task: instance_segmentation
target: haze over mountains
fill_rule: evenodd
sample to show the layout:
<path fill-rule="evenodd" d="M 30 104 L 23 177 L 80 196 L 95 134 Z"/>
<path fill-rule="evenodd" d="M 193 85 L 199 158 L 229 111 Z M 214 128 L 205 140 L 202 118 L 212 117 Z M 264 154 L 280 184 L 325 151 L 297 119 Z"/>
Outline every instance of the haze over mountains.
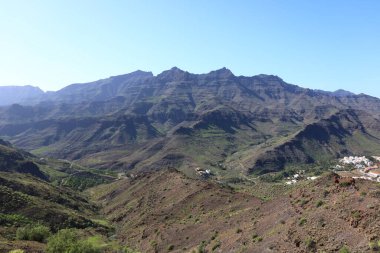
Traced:
<path fill-rule="evenodd" d="M 195 168 L 209 168 L 218 179 L 238 174 L 264 173 L 281 170 L 293 164 L 311 164 L 351 154 L 377 154 L 380 150 L 379 131 L 380 99 L 362 94 L 358 95 L 345 91 L 328 92 L 307 89 L 287 83 L 274 75 L 236 76 L 229 70 L 224 68 L 205 74 L 193 74 L 177 68 L 173 68 L 155 76 L 150 72 L 138 71 L 93 82 L 70 85 L 56 92 L 30 92 L 30 97 L 25 96 L 7 99 L 19 103 L 0 107 L 0 135 L 18 147 L 22 147 L 36 154 L 75 160 L 83 165 L 131 172 L 174 167 L 192 176 L 196 175 Z M 10 89 L 0 87 L 0 94 L 4 94 L 1 89 Z"/>

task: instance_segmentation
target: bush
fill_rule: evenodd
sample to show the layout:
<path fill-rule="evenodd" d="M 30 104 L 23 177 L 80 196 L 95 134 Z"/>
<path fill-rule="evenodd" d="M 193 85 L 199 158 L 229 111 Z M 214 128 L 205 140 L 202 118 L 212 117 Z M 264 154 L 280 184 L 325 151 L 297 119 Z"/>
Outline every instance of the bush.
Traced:
<path fill-rule="evenodd" d="M 372 251 L 376 251 L 376 252 L 380 250 L 380 240 L 378 241 L 371 241 L 369 244 L 369 246 Z"/>
<path fill-rule="evenodd" d="M 313 239 L 309 238 L 308 238 L 305 243 L 306 244 L 306 248 L 310 251 L 314 251 L 316 247 L 316 243 Z"/>
<path fill-rule="evenodd" d="M 306 224 L 307 223 L 307 219 L 305 218 L 301 218 L 299 222 L 299 226 L 302 226 Z"/>
<path fill-rule="evenodd" d="M 345 246 L 343 246 L 339 251 L 339 253 L 350 253 L 349 249 Z"/>
<path fill-rule="evenodd" d="M 0 213 L 0 225 L 5 226 L 22 226 L 30 223 L 30 220 L 27 218 L 21 215 L 15 214 L 6 214 Z"/>
<path fill-rule="evenodd" d="M 206 241 L 202 241 L 200 245 L 198 247 L 198 253 L 205 253 L 206 251 L 206 245 L 207 247 Z"/>
<path fill-rule="evenodd" d="M 75 253 L 100 253 L 101 249 L 88 240 L 79 240 L 77 233 L 71 229 L 63 229 L 56 234 L 50 237 L 46 249 L 46 253 L 68 253 L 66 252 Z"/>
<path fill-rule="evenodd" d="M 18 228 L 16 232 L 16 238 L 19 240 L 24 240 L 41 242 L 45 242 L 50 235 L 50 229 L 47 227 L 43 225 L 37 225 L 35 226 L 29 225 L 27 226 Z"/>
<path fill-rule="evenodd" d="M 316 206 L 316 207 L 320 207 L 325 203 L 321 200 L 318 200 L 320 201 L 317 201 Z"/>
<path fill-rule="evenodd" d="M 260 242 L 264 239 L 261 237 L 260 237 L 256 234 L 255 234 L 252 236 L 253 242 Z"/>

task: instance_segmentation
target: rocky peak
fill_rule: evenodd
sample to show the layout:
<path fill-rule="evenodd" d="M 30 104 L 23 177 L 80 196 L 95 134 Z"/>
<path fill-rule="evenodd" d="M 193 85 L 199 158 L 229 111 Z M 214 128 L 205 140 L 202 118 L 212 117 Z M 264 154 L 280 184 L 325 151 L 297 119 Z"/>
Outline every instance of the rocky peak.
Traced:
<path fill-rule="evenodd" d="M 212 71 L 206 75 L 209 77 L 216 78 L 229 78 L 234 76 L 234 75 L 228 68 L 224 67 L 223 68 L 213 71 Z"/>
<path fill-rule="evenodd" d="M 168 81 L 179 81 L 186 80 L 190 75 L 190 73 L 182 70 L 177 67 L 174 67 L 169 70 L 163 71 L 161 74 L 157 75 L 157 78 L 161 80 Z"/>

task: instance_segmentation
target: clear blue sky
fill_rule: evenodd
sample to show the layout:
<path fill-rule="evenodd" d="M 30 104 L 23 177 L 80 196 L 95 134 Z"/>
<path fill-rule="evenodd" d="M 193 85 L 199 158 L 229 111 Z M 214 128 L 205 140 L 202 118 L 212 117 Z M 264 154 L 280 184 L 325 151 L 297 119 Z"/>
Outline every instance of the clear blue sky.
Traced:
<path fill-rule="evenodd" d="M 155 74 L 175 66 L 193 73 L 203 73 L 226 66 L 237 75 L 276 74 L 291 83 L 310 88 L 332 90 L 343 88 L 357 93 L 361 92 L 380 97 L 380 0 L 320 0 L 316 1 L 298 0 L 248 0 L 244 1 L 234 0 L 150 0 L 0 0 L 0 85 L 34 85 L 46 90 L 56 90 L 71 83 L 91 81 L 110 76 L 127 73 L 138 69 L 151 71 Z"/>

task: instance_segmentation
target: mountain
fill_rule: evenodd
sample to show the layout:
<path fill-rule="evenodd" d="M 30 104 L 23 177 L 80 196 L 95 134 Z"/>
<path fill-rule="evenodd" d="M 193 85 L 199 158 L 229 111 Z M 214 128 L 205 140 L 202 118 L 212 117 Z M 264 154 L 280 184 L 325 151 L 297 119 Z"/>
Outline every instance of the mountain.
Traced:
<path fill-rule="evenodd" d="M 304 128 L 282 143 L 262 153 L 256 158 L 255 165 L 252 170 L 260 168 L 268 172 L 282 169 L 288 164 L 297 164 L 312 163 L 318 161 L 327 161 L 350 155 L 360 154 L 369 156 L 376 153 L 380 153 L 380 148 L 379 144 L 380 138 L 380 121 L 372 116 L 363 111 L 357 111 L 349 109 L 340 111 L 327 118 L 306 126 Z"/>
<path fill-rule="evenodd" d="M 151 72 L 138 71 L 89 83 L 70 85 L 60 91 L 48 93 L 42 96 L 32 105 L 12 105 L 0 108 L 0 135 L 16 146 L 21 147 L 35 154 L 73 160 L 85 166 L 122 171 L 134 172 L 174 167 L 193 177 L 197 176 L 195 168 L 211 169 L 215 178 L 224 178 L 238 174 L 259 174 L 281 170 L 295 163 L 313 163 L 347 154 L 377 154 L 380 146 L 378 139 L 379 131 L 376 125 L 380 116 L 380 99 L 363 94 L 357 95 L 341 91 L 333 93 L 307 89 L 287 83 L 275 75 L 236 76 L 229 70 L 224 68 L 204 74 L 192 74 L 176 67 L 154 76 Z M 322 135 L 331 134 L 331 139 Z"/>
<path fill-rule="evenodd" d="M 0 106 L 2 106 L 20 103 L 26 103 L 28 104 L 37 99 L 45 93 L 39 88 L 28 85 L 29 86 L 0 86 Z"/>

